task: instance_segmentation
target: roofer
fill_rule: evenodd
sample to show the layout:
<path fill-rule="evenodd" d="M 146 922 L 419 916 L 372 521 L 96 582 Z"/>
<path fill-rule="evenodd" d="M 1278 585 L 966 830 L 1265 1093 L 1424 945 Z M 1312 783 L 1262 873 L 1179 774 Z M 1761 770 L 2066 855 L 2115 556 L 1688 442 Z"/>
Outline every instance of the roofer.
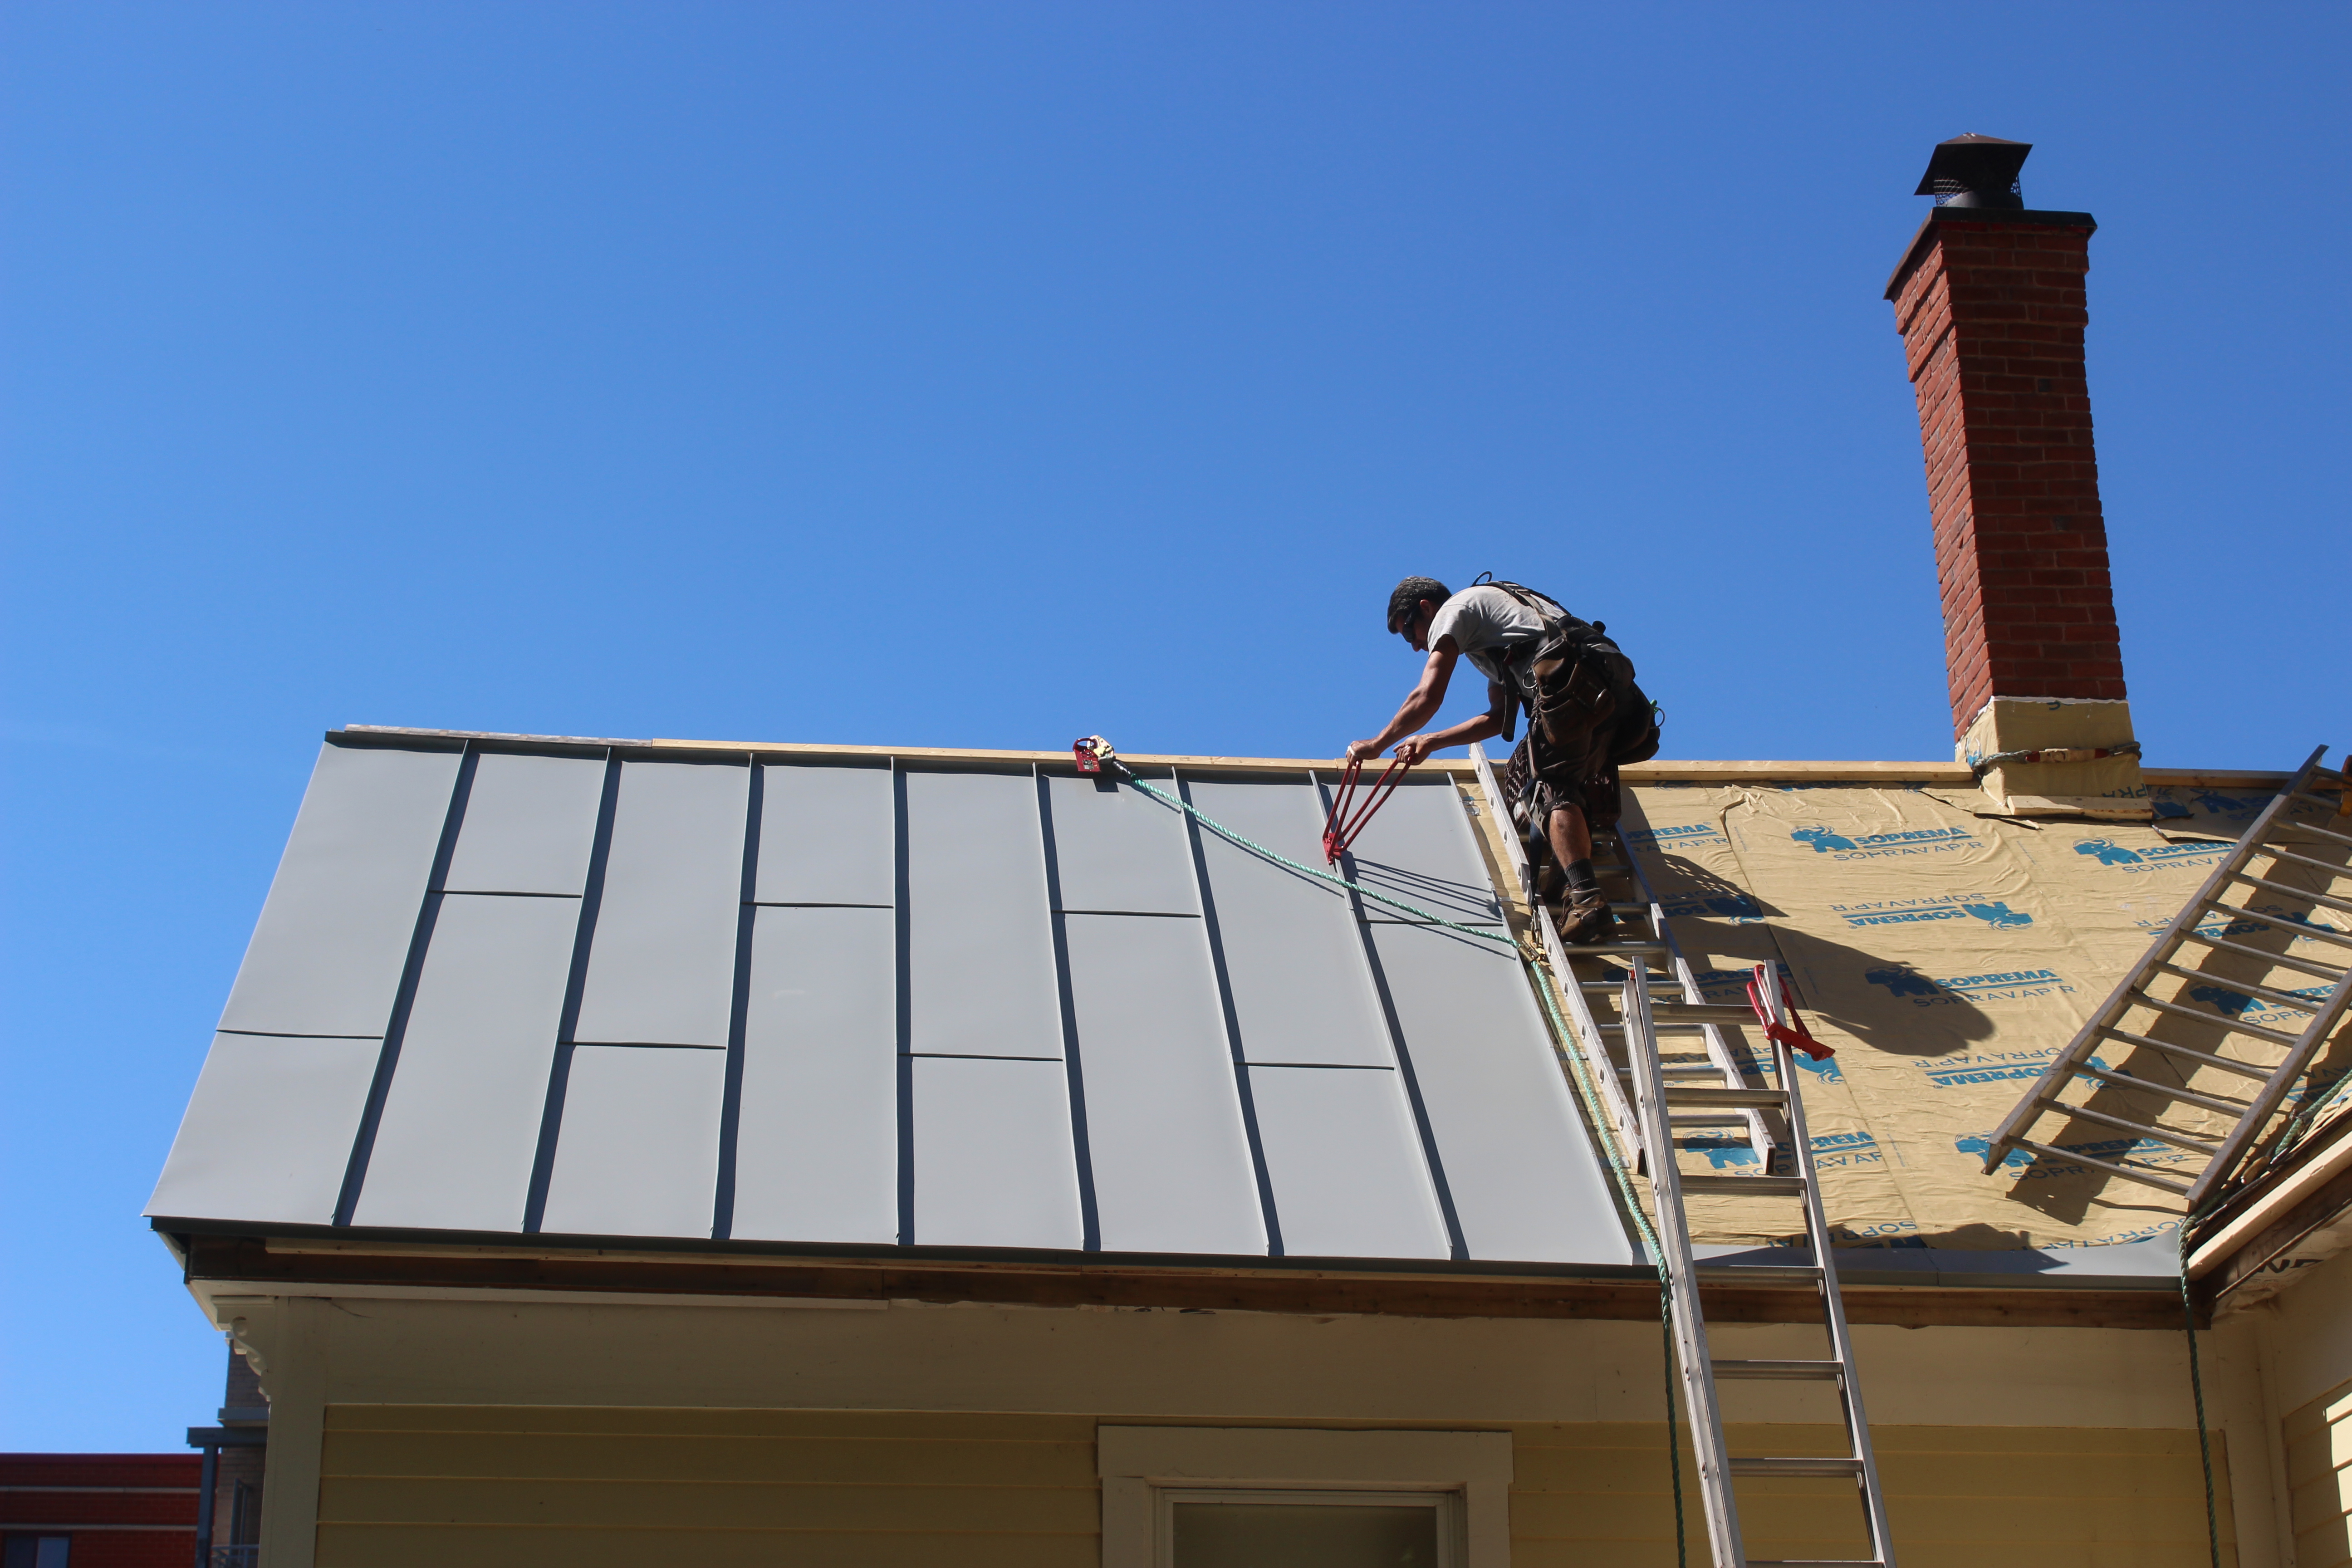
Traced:
<path fill-rule="evenodd" d="M 1394 742 L 1396 758 L 1414 764 L 1439 749 L 1495 737 L 1511 740 L 1520 706 L 1528 712 L 1528 733 L 1511 753 L 1503 785 L 1538 867 L 1537 895 L 1553 907 L 1564 943 L 1594 942 L 1614 922 L 1591 863 L 1591 829 L 1613 826 L 1620 812 L 1619 765 L 1654 756 L 1659 742 L 1655 710 L 1635 683 L 1633 666 L 1605 635 L 1605 623 L 1580 621 L 1547 595 L 1484 575 L 1458 595 L 1431 577 L 1406 576 L 1390 596 L 1386 628 L 1428 657 L 1419 682 L 1390 723 L 1376 736 L 1349 745 L 1349 757 L 1370 760 Z M 1488 679 L 1488 712 L 1433 733 L 1412 733 L 1439 712 L 1457 660 L 1465 658 Z"/>

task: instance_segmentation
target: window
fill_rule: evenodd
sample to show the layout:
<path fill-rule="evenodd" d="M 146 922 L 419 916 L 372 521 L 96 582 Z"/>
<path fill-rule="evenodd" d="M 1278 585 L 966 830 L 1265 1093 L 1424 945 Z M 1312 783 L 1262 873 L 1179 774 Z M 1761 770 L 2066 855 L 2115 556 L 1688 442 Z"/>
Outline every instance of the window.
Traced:
<path fill-rule="evenodd" d="M 67 1535 L 39 1535 L 12 1532 L 0 1539 L 0 1568 L 68 1568 L 71 1537 Z"/>
<path fill-rule="evenodd" d="M 1460 1562 L 1459 1496 L 1452 1492 L 1325 1491 L 1280 1489 L 1159 1489 L 1158 1494 L 1159 1560 L 1173 1568 L 1454 1568 Z"/>
<path fill-rule="evenodd" d="M 1507 1568 L 1507 1491 L 1512 1473 L 1512 1441 L 1508 1433 L 1105 1426 L 1097 1429 L 1098 1472 L 1103 1479 L 1103 1568 Z"/>

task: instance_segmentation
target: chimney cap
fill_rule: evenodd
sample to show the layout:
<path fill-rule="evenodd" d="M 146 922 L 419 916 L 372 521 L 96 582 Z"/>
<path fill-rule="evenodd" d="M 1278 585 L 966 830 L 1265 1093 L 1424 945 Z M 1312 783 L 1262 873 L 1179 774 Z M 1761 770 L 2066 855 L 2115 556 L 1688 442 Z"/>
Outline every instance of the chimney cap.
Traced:
<path fill-rule="evenodd" d="M 1937 144 L 1915 195 L 1937 196 L 1938 205 L 2023 208 L 2019 174 L 2033 144 L 1967 132 Z"/>

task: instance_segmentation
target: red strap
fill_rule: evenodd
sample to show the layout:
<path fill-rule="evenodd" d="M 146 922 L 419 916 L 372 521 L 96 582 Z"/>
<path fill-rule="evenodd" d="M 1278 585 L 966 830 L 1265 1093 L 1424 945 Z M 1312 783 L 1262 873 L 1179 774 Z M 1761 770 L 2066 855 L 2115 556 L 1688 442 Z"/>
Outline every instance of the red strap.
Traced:
<path fill-rule="evenodd" d="M 1814 1038 L 1805 1028 L 1792 1007 L 1790 1011 L 1790 1025 L 1783 1026 L 1772 1018 L 1759 979 L 1751 978 L 1748 984 L 1748 994 L 1768 1037 L 1774 1041 L 1805 1052 L 1815 1060 L 1826 1059 L 1833 1056 L 1833 1049 Z"/>

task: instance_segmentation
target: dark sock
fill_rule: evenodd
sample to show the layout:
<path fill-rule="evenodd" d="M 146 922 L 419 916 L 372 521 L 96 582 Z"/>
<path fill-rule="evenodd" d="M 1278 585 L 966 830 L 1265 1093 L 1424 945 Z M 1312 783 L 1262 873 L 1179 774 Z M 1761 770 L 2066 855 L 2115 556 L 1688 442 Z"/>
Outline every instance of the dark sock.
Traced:
<path fill-rule="evenodd" d="M 1564 869 L 1570 891 L 1573 894 L 1579 894 L 1598 891 L 1599 883 L 1591 860 L 1588 858 L 1568 863 Z"/>

